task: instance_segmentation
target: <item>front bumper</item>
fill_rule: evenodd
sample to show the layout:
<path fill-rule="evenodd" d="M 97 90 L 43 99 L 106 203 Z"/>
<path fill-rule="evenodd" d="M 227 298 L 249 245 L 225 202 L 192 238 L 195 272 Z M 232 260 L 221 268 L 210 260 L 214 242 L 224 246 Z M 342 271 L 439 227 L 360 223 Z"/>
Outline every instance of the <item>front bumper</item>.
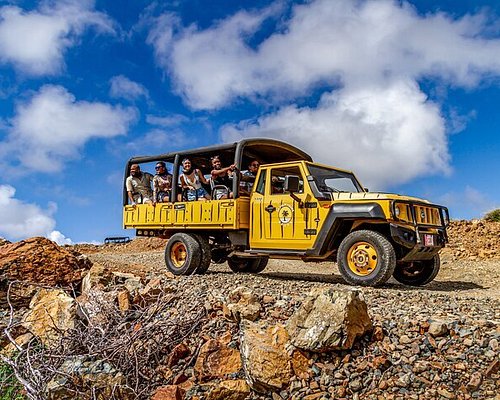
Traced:
<path fill-rule="evenodd" d="M 393 241 L 400 245 L 403 251 L 400 260 L 403 261 L 412 261 L 427 260 L 431 259 L 444 247 L 447 240 L 446 231 L 444 227 L 438 227 L 431 230 L 419 231 L 418 227 L 414 230 L 410 228 L 395 224 L 390 224 L 391 238 L 392 236 Z"/>

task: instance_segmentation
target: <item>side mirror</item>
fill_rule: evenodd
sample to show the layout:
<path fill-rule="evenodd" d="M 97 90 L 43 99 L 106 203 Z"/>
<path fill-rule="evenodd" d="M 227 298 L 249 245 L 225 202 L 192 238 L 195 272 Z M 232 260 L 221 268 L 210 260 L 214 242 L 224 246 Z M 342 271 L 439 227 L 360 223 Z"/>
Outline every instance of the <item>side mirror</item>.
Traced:
<path fill-rule="evenodd" d="M 295 193 L 299 191 L 299 177 L 294 175 L 287 175 L 285 176 L 284 187 L 284 191 L 287 192 L 291 193 Z"/>
<path fill-rule="evenodd" d="M 365 192 L 369 192 L 369 189 L 365 187 L 366 188 L 363 188 Z"/>

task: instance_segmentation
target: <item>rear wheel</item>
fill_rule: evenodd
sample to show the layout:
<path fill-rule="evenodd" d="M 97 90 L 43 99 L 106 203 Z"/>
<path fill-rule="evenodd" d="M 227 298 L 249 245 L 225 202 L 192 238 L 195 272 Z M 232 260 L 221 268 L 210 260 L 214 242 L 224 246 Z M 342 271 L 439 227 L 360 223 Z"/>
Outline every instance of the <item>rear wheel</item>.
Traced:
<path fill-rule="evenodd" d="M 267 257 L 263 257 L 261 258 L 260 258 L 258 263 L 253 263 L 251 266 L 249 271 L 247 272 L 254 273 L 259 273 L 263 271 L 267 266 L 269 260 Z"/>
<path fill-rule="evenodd" d="M 361 230 L 352 232 L 344 238 L 339 247 L 337 258 L 338 267 L 343 277 L 349 284 L 367 286 L 377 286 L 386 282 L 393 274 L 396 264 L 396 257 L 394 248 L 390 242 L 381 234 L 377 232 L 369 230 Z"/>
<path fill-rule="evenodd" d="M 203 235 L 199 234 L 193 234 L 193 238 L 194 236 L 198 242 L 200 246 L 201 252 L 201 258 L 199 266 L 196 268 L 195 273 L 198 274 L 203 274 L 209 269 L 211 261 L 211 248 L 207 237 Z"/>
<path fill-rule="evenodd" d="M 399 262 L 396 267 L 393 276 L 399 282 L 406 285 L 417 286 L 422 286 L 431 282 L 438 274 L 440 267 L 440 259 L 439 255 L 435 255 L 432 259 L 426 260 L 407 262 Z"/>
<path fill-rule="evenodd" d="M 184 233 L 175 233 L 168 241 L 165 250 L 165 260 L 167 269 L 175 275 L 190 275 L 199 267 L 202 256 L 202 250 L 199 242 L 194 236 Z"/>
<path fill-rule="evenodd" d="M 262 272 L 266 267 L 268 262 L 268 258 L 262 257 L 264 258 L 250 258 L 238 257 L 234 256 L 227 259 L 228 264 L 230 268 L 233 272 L 256 273 Z"/>

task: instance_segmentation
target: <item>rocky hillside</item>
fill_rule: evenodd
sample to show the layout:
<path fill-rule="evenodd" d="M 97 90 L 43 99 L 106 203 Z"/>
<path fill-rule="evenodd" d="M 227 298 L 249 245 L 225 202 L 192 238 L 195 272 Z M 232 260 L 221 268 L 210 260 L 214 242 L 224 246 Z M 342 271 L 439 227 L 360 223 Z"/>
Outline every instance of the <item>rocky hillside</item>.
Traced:
<path fill-rule="evenodd" d="M 68 399 L 77 398 L 178 400 L 183 399 L 407 399 L 500 399 L 500 301 L 493 295 L 500 282 L 499 223 L 456 221 L 450 225 L 450 245 L 438 279 L 425 288 L 410 288 L 391 282 L 381 288 L 355 288 L 345 285 L 330 267 L 309 265 L 299 262 L 273 261 L 263 274 L 233 274 L 226 265 L 212 265 L 206 275 L 175 277 L 164 271 L 162 250 L 165 242 L 157 239 L 138 239 L 123 245 L 54 247 L 41 238 L 0 246 L 0 267 L 5 308 L 0 310 L 0 329 L 6 333 L 1 339 L 3 359 L 24 381 L 24 390 L 34 398 Z M 56 264 L 67 258 L 67 273 L 59 274 L 60 267 L 54 268 L 54 281 L 32 282 L 30 269 Z"/>
<path fill-rule="evenodd" d="M 489 222 L 482 220 L 474 220 L 470 221 L 462 220 L 460 221 L 452 221 L 448 228 L 449 242 L 448 246 L 442 251 L 442 255 L 450 257 L 452 260 L 467 259 L 471 260 L 490 259 L 500 259 L 500 222 Z"/>

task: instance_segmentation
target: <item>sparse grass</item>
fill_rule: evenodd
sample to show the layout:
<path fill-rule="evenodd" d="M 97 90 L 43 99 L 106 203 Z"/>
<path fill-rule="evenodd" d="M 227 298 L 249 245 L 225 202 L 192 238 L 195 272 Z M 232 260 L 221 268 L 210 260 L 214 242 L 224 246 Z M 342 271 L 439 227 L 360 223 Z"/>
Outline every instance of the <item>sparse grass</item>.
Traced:
<path fill-rule="evenodd" d="M 500 222 L 500 209 L 495 209 L 485 214 L 484 219 L 484 220 L 492 222 Z"/>
<path fill-rule="evenodd" d="M 25 396 L 22 394 L 22 388 L 15 376 L 10 366 L 0 361 L 0 400 L 25 400 Z"/>

